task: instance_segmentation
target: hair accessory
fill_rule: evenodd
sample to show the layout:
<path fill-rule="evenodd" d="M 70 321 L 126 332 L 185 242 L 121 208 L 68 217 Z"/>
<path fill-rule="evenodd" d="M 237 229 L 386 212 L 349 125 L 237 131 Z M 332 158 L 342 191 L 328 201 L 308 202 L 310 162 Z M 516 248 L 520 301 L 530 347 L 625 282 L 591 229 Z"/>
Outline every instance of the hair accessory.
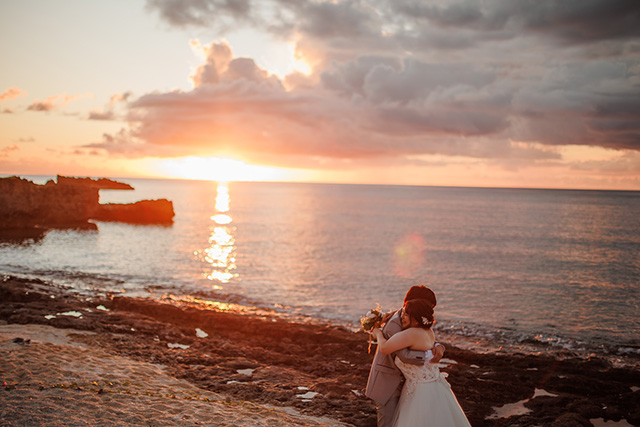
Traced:
<path fill-rule="evenodd" d="M 427 325 L 429 323 L 429 319 L 428 319 L 425 317 L 421 317 L 423 325 Z"/>

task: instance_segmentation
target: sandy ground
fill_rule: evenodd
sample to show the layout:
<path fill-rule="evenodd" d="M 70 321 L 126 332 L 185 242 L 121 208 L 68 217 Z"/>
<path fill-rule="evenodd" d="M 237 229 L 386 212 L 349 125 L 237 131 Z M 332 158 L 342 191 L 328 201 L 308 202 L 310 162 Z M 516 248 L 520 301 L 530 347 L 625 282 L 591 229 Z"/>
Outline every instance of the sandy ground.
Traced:
<path fill-rule="evenodd" d="M 201 389 L 184 380 L 177 379 L 165 373 L 162 366 L 133 360 L 91 348 L 73 338 L 94 333 L 69 329 L 62 330 L 43 325 L 0 325 L 0 376 L 5 385 L 0 395 L 0 424 L 11 426 L 81 426 L 114 425 L 171 426 L 343 426 L 337 421 L 287 413 L 284 409 L 232 400 L 218 394 Z M 30 342 L 13 342 L 18 337 Z"/>

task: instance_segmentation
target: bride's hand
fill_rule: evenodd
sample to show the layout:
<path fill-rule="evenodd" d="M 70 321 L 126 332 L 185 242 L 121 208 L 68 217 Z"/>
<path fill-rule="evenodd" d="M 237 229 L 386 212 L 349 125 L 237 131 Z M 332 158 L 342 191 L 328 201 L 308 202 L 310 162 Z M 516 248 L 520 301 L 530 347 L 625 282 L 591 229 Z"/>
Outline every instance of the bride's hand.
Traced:
<path fill-rule="evenodd" d="M 372 338 L 373 338 L 377 341 L 379 341 L 379 337 L 382 336 L 383 336 L 381 329 L 378 327 L 376 327 L 372 329 L 371 334 Z"/>

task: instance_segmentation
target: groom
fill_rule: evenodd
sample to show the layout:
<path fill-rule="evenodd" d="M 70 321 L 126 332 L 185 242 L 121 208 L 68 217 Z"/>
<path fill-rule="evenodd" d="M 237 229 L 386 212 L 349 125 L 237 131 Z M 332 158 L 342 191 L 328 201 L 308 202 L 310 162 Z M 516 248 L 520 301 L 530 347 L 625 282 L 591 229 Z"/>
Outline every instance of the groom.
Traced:
<path fill-rule="evenodd" d="M 428 362 L 437 363 L 442 357 L 444 353 L 444 348 L 443 344 L 436 343 L 434 353 L 405 349 L 388 355 L 382 354 L 377 348 L 371 368 L 366 388 L 365 395 L 376 402 L 378 421 L 378 427 L 391 427 L 399 400 L 404 378 L 401 372 L 394 363 L 395 357 L 399 357 L 403 362 L 421 365 Z M 405 296 L 404 302 L 415 299 L 425 299 L 431 302 L 432 306 L 436 307 L 436 297 L 432 290 L 427 287 L 421 285 L 411 287 Z M 396 311 L 386 323 L 382 330 L 383 334 L 387 339 L 403 329 L 398 311 Z"/>

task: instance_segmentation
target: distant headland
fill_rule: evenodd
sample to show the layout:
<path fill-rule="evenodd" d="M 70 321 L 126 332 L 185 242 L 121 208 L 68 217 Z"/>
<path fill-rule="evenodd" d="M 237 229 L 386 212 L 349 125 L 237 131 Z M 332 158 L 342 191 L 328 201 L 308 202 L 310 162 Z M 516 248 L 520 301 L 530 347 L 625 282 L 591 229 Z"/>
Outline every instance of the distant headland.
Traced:
<path fill-rule="evenodd" d="M 126 222 L 133 224 L 150 224 L 171 225 L 175 215 L 172 202 L 166 199 L 152 200 L 144 200 L 130 204 L 99 204 L 99 189 L 133 190 L 133 187 L 128 184 L 105 178 L 98 179 L 58 176 L 57 181 L 49 180 L 43 185 L 15 176 L 0 179 L 0 230 L 42 228 L 69 228 L 98 229 L 90 220 Z"/>

